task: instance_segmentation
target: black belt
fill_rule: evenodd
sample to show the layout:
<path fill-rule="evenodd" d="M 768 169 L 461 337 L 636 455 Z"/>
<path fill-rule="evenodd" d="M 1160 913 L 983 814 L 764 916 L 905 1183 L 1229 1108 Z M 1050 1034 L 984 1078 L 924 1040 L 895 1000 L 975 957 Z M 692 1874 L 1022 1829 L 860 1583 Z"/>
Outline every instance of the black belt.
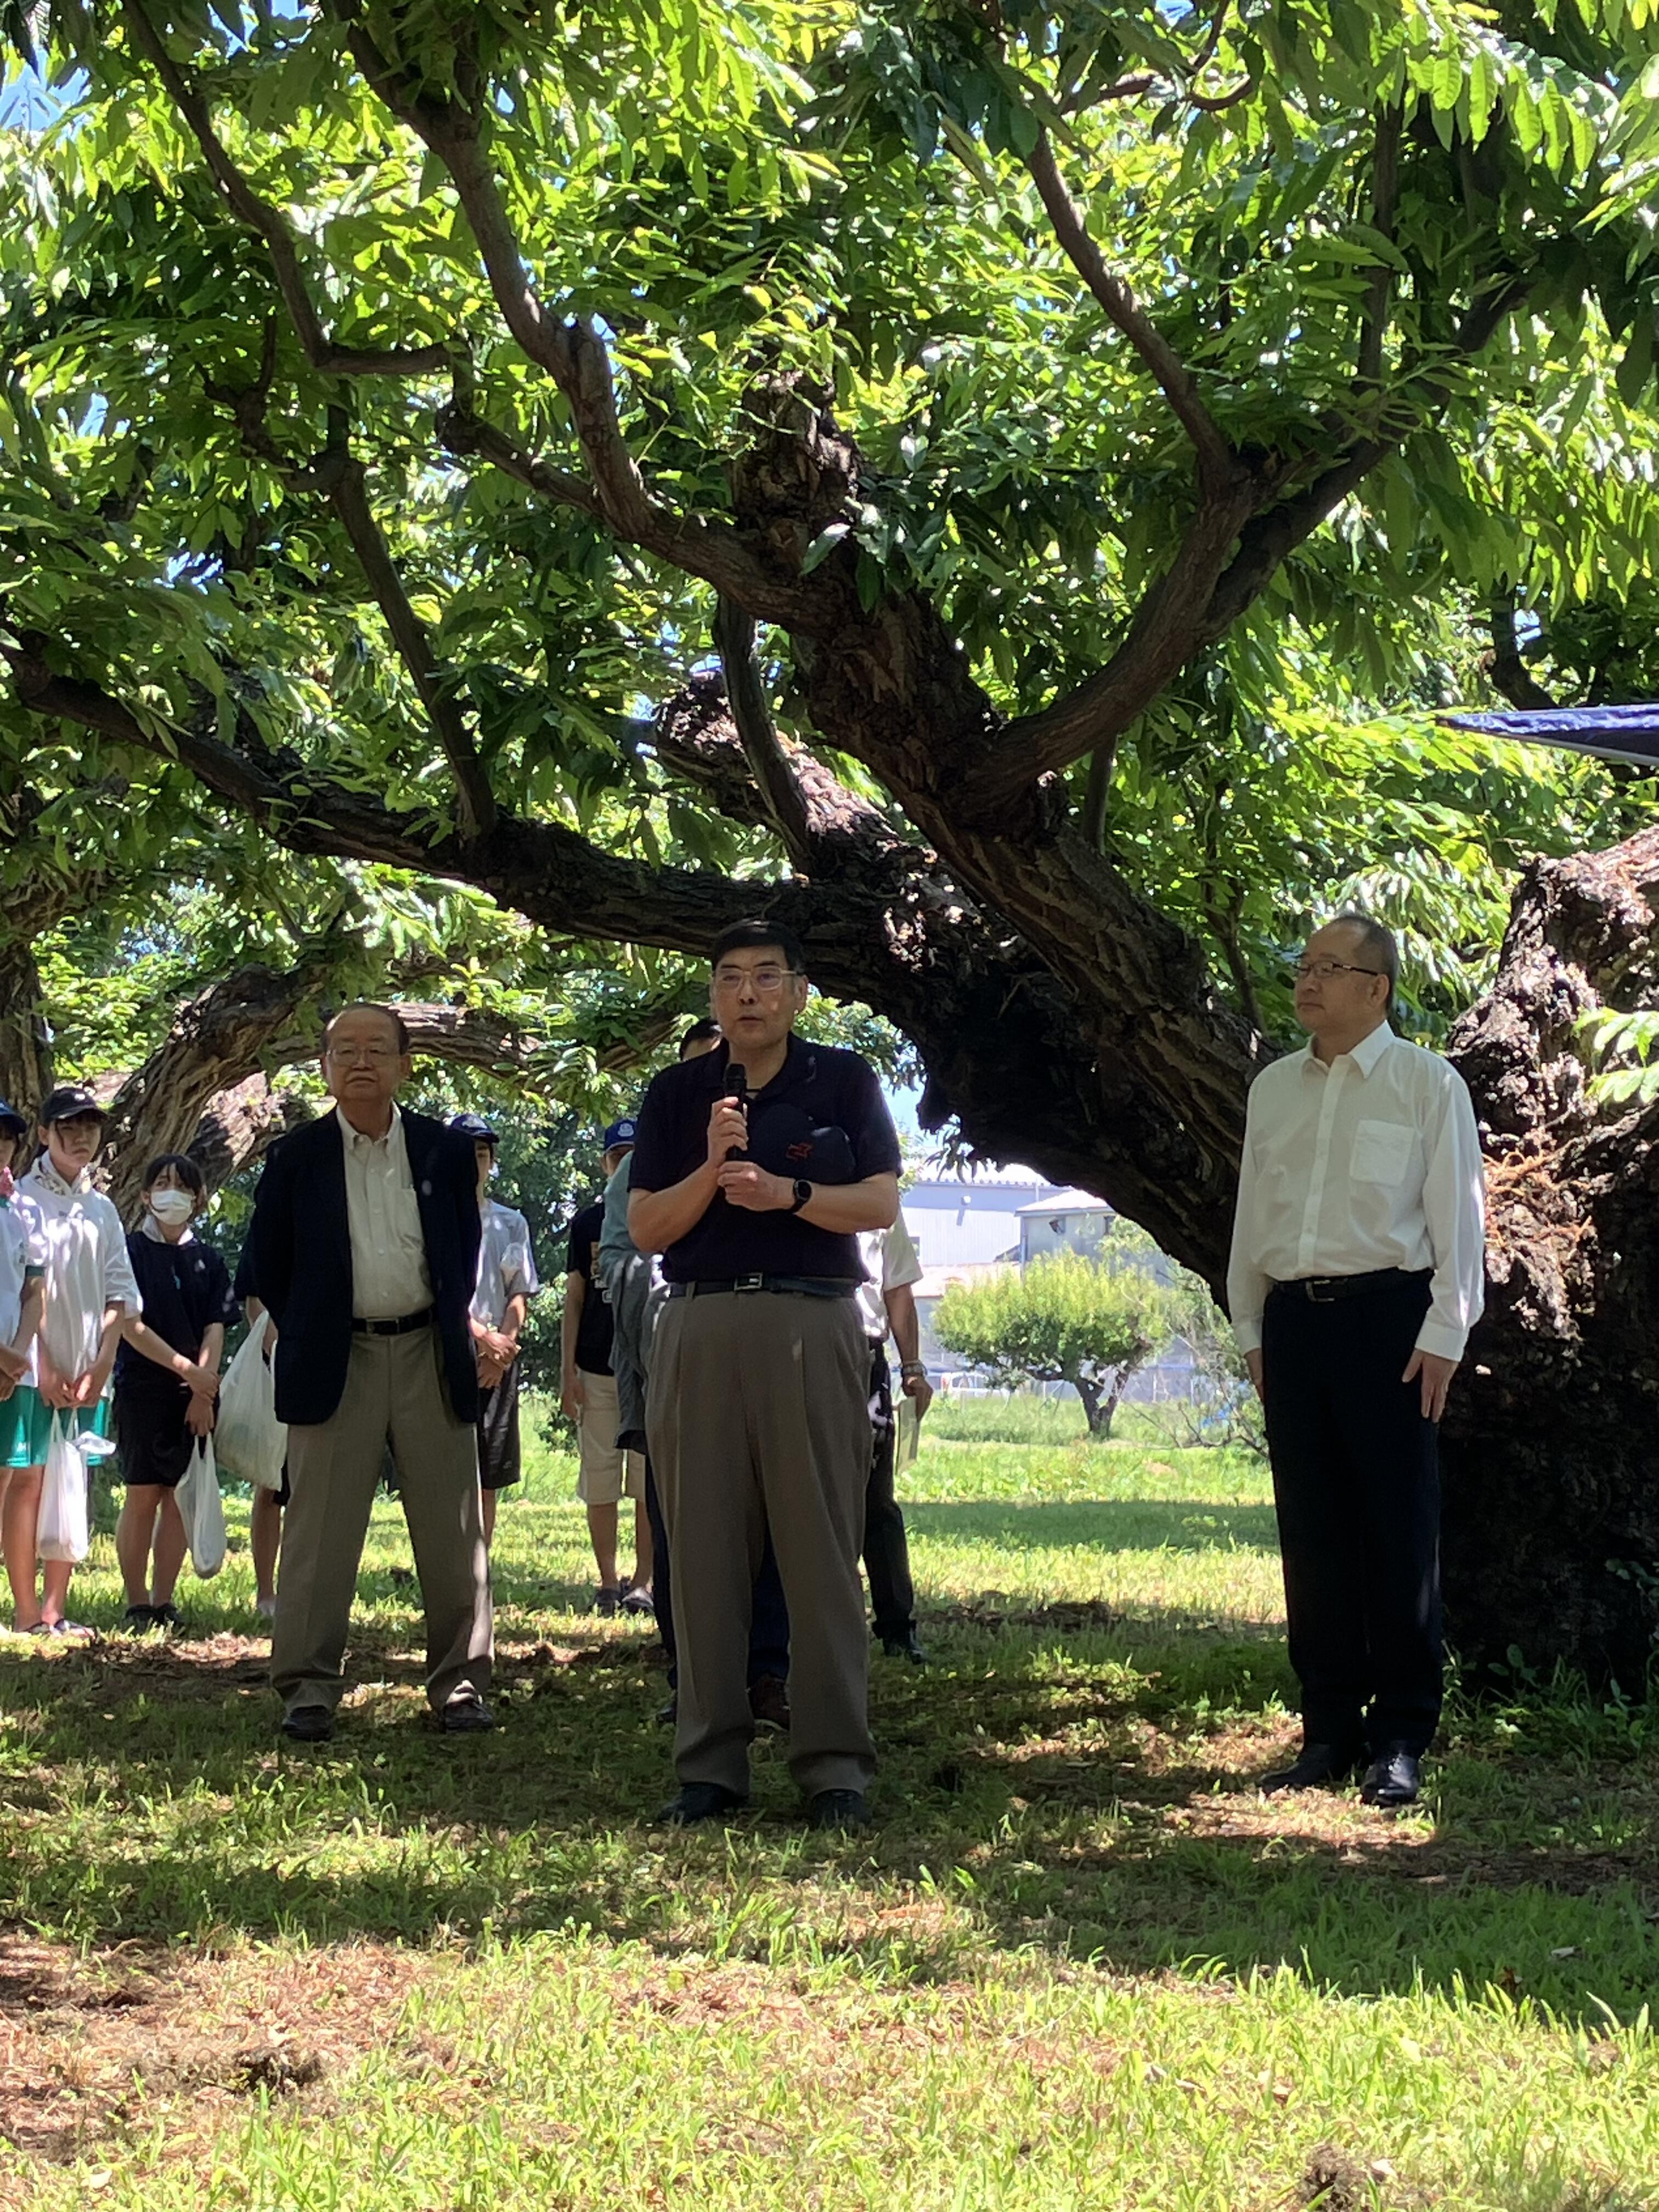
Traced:
<path fill-rule="evenodd" d="M 803 1295 L 821 1298 L 852 1297 L 859 1285 L 845 1279 L 756 1273 L 729 1279 L 674 1282 L 665 1285 L 668 1297 L 687 1297 L 720 1293 L 749 1294 L 760 1292 Z"/>
<path fill-rule="evenodd" d="M 386 1320 L 374 1320 L 354 1317 L 351 1325 L 353 1332 L 380 1337 L 396 1337 L 428 1326 L 433 1322 L 434 1309 L 429 1305 L 426 1309 L 399 1318 Z"/>
<path fill-rule="evenodd" d="M 1334 1277 L 1292 1279 L 1273 1283 L 1273 1293 L 1294 1295 L 1315 1303 L 1328 1303 L 1388 1288 L 1425 1285 L 1431 1281 L 1431 1271 L 1407 1272 L 1395 1267 L 1369 1272 Z"/>

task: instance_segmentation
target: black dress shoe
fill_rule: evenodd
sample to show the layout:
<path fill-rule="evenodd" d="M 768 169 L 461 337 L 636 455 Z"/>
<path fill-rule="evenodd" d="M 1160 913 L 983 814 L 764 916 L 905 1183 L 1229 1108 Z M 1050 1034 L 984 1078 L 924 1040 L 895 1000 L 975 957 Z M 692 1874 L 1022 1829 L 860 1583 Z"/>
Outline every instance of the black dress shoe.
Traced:
<path fill-rule="evenodd" d="M 747 1797 L 722 1785 L 712 1784 L 692 1784 L 683 1786 L 678 1796 L 659 1812 L 659 1822 L 680 1827 L 687 1827 L 720 1818 L 723 1814 L 743 1808 L 748 1802 Z"/>
<path fill-rule="evenodd" d="M 927 1654 L 919 1642 L 915 1629 L 912 1626 L 900 1635 L 883 1635 L 880 1638 L 883 1652 L 888 1658 L 902 1658 L 918 1667 L 927 1664 Z"/>
<path fill-rule="evenodd" d="M 846 1831 L 866 1828 L 872 1825 L 872 1817 L 864 1794 L 852 1790 L 830 1790 L 815 1793 L 808 1801 L 806 1810 L 809 1828 L 820 1831 Z"/>
<path fill-rule="evenodd" d="M 307 1743 L 319 1743 L 331 1741 L 334 1731 L 334 1717 L 330 1708 L 319 1705 L 304 1705 L 295 1708 L 285 1715 L 281 1725 L 281 1734 L 293 1741 Z"/>
<path fill-rule="evenodd" d="M 124 1624 L 128 1630 L 135 1633 L 144 1633 L 157 1625 L 155 1609 L 147 1603 L 135 1603 L 125 1607 Z"/>
<path fill-rule="evenodd" d="M 442 1709 L 439 1717 L 441 1728 L 444 1733 L 471 1733 L 489 1731 L 495 1724 L 491 1711 L 481 1698 L 463 1696 L 452 1698 Z"/>
<path fill-rule="evenodd" d="M 1347 1781 L 1359 1764 L 1362 1754 L 1356 1749 L 1327 1743 L 1307 1743 L 1291 1766 L 1268 1774 L 1260 1778 L 1257 1788 L 1264 1796 L 1318 1787 L 1339 1787 Z"/>
<path fill-rule="evenodd" d="M 1381 1807 L 1400 1807 L 1416 1803 L 1420 1793 L 1421 1765 L 1419 1756 L 1403 1746 L 1386 1747 L 1372 1761 L 1366 1771 L 1360 1789 L 1363 1801 Z"/>

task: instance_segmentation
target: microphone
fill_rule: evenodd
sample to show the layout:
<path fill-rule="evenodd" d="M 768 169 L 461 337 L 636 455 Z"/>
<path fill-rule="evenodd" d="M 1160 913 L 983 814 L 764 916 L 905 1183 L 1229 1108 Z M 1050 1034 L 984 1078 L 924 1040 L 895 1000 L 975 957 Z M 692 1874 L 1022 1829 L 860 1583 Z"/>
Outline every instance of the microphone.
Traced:
<path fill-rule="evenodd" d="M 747 1085 L 746 1069 L 742 1063 L 730 1061 L 726 1069 L 724 1089 L 724 1097 L 741 1107 L 746 1104 Z M 738 1145 L 728 1151 L 728 1159 L 746 1158 L 746 1146 Z"/>

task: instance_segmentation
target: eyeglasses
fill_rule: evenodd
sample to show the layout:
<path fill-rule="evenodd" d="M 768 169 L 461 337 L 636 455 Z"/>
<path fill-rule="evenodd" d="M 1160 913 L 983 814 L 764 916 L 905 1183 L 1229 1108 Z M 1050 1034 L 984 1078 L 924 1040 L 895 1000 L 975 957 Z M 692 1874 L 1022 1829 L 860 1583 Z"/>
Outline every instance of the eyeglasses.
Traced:
<path fill-rule="evenodd" d="M 750 969 L 723 968 L 714 972 L 714 988 L 721 992 L 737 992 L 747 982 L 762 994 L 775 994 L 797 973 L 791 969 L 773 965 L 764 965 Z"/>
<path fill-rule="evenodd" d="M 1385 972 L 1376 969 L 1360 966 L 1329 958 L 1324 958 L 1314 962 L 1293 961 L 1288 963 L 1291 975 L 1297 981 L 1311 980 L 1325 981 L 1341 971 L 1376 976 Z"/>
<path fill-rule="evenodd" d="M 392 1061 L 401 1056 L 396 1048 L 377 1042 L 360 1045 L 350 1043 L 331 1043 L 326 1048 L 328 1058 L 347 1065 L 361 1062 L 377 1064 Z"/>

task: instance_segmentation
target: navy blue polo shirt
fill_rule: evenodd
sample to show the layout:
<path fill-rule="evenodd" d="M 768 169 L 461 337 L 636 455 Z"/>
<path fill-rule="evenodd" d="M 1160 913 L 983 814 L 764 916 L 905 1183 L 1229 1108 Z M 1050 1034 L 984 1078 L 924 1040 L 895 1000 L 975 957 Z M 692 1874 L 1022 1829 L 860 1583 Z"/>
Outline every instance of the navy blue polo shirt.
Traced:
<path fill-rule="evenodd" d="M 899 1141 L 872 1067 L 854 1052 L 812 1043 L 791 1034 L 784 1066 L 749 1103 L 749 1157 L 771 1173 L 816 1183 L 844 1184 L 900 1171 Z M 663 1273 L 668 1281 L 720 1280 L 756 1273 L 858 1281 L 865 1278 L 855 1236 L 819 1228 L 786 1211 L 753 1212 L 734 1206 L 718 1191 L 701 1219 L 663 1255 Z M 653 1079 L 640 1112 L 629 1176 L 629 1190 L 666 1191 L 694 1173 L 706 1161 L 711 1103 L 724 1091 L 729 1051 L 724 1042 L 712 1052 L 665 1070 Z"/>

